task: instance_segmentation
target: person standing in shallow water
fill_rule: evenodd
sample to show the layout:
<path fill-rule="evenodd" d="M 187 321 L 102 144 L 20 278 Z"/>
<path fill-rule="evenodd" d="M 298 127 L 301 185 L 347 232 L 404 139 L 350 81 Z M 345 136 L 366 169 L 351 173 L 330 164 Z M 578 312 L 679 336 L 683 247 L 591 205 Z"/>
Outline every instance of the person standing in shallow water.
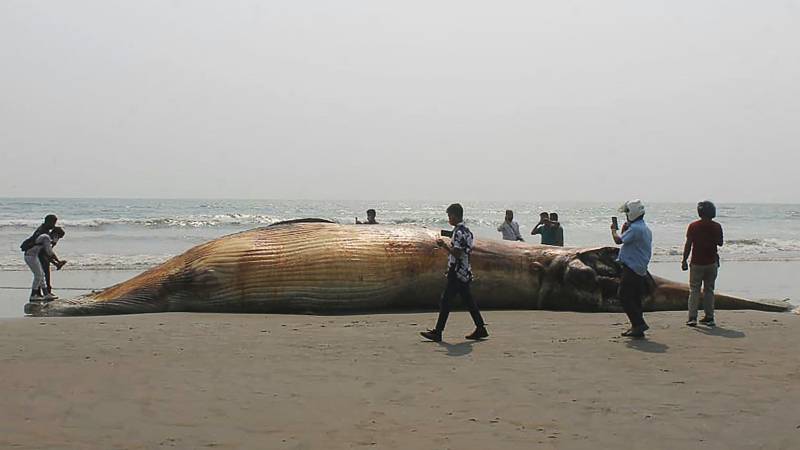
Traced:
<path fill-rule="evenodd" d="M 460 204 L 456 203 L 450 205 L 446 210 L 448 217 L 449 224 L 454 226 L 451 239 L 451 246 L 447 245 L 441 238 L 437 239 L 437 245 L 447 250 L 448 256 L 447 285 L 441 296 L 439 316 L 435 328 L 419 333 L 425 338 L 435 342 L 440 342 L 450 311 L 450 301 L 458 293 L 468 309 L 476 327 L 473 333 L 465 336 L 466 339 L 477 340 L 488 337 L 488 333 L 476 302 L 471 295 L 470 284 L 473 278 L 469 259 L 474 243 L 473 233 L 463 223 L 463 208 Z"/>
<path fill-rule="evenodd" d="M 502 233 L 503 240 L 518 241 L 525 241 L 521 236 L 518 223 L 513 220 L 514 215 L 512 210 L 506 210 L 504 222 L 499 226 L 498 225 L 497 231 Z"/>
<path fill-rule="evenodd" d="M 715 326 L 714 291 L 719 265 L 718 247 L 723 245 L 723 230 L 721 225 L 713 220 L 716 216 L 716 207 L 711 201 L 703 201 L 698 203 L 697 210 L 700 220 L 693 222 L 688 226 L 681 267 L 683 271 L 689 270 L 689 277 L 690 293 L 688 301 L 688 309 L 689 315 L 686 325 L 693 327 L 697 325 L 697 317 L 702 284 L 704 316 L 699 322 L 708 326 Z M 691 253 L 691 264 L 687 264 L 687 260 Z"/>
<path fill-rule="evenodd" d="M 557 241 L 556 232 L 558 228 L 551 223 L 550 216 L 547 212 L 542 212 L 540 215 L 540 220 L 531 232 L 531 235 L 541 234 L 541 245 L 556 245 Z"/>
<path fill-rule="evenodd" d="M 367 213 L 367 217 L 366 222 L 361 222 L 357 217 L 356 220 L 356 224 L 379 224 L 376 220 L 376 213 L 375 209 L 369 209 L 365 212 Z"/>
<path fill-rule="evenodd" d="M 618 296 L 631 324 L 631 328 L 621 334 L 622 336 L 643 337 L 645 332 L 649 327 L 644 320 L 642 302 L 648 291 L 648 267 L 652 254 L 652 234 L 644 220 L 645 210 L 644 206 L 640 200 L 633 200 L 625 203 L 619 210 L 625 213 L 627 220 L 621 231 L 621 235 L 617 234 L 616 224 L 612 222 L 611 231 L 614 242 L 622 245 L 619 252 L 618 261 L 622 266 L 622 272 L 618 292 Z"/>
<path fill-rule="evenodd" d="M 558 214 L 552 211 L 549 215 L 550 225 L 553 229 L 553 244 L 551 245 L 564 247 L 564 234 L 562 225 L 560 224 Z"/>

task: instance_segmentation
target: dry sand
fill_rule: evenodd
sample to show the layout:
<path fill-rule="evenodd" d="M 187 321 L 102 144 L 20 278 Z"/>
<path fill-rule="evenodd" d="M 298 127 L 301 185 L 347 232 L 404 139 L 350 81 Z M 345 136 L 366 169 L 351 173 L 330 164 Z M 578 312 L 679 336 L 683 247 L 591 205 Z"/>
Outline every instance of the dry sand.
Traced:
<path fill-rule="evenodd" d="M 653 329 L 647 340 L 619 338 L 624 315 L 528 311 L 486 312 L 491 338 L 474 344 L 462 338 L 471 328 L 467 313 L 454 312 L 445 335 L 447 343 L 424 342 L 417 333 L 434 322 L 434 313 L 357 316 L 277 316 L 168 313 L 164 314 L 80 318 L 25 318 L 0 320 L 0 448 L 271 448 L 284 449 L 378 448 L 419 449 L 587 448 L 710 449 L 800 449 L 800 357 L 800 315 L 745 311 L 719 312 L 720 327 L 690 329 L 683 325 L 685 313 L 654 313 L 646 315 Z"/>

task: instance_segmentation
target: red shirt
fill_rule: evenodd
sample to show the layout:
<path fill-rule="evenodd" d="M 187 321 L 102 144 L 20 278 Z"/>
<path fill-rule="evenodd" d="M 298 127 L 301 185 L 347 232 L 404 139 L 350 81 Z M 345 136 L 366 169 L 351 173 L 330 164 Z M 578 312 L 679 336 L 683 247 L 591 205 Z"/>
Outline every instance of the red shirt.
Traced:
<path fill-rule="evenodd" d="M 704 265 L 713 264 L 717 262 L 717 247 L 723 244 L 723 232 L 720 224 L 712 220 L 697 220 L 689 225 L 687 231 L 687 240 L 692 243 L 691 260 L 691 264 Z"/>

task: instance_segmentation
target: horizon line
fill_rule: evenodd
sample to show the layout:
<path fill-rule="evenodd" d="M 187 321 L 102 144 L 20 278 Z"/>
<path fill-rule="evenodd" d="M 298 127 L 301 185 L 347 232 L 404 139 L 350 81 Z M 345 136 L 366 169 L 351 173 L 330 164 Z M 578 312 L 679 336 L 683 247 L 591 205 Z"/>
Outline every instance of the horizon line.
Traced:
<path fill-rule="evenodd" d="M 434 198 L 424 199 L 366 199 L 302 198 L 267 198 L 245 197 L 136 197 L 120 196 L 98 197 L 83 196 L 79 197 L 64 196 L 42 197 L 14 197 L 0 196 L 0 200 L 138 200 L 187 201 L 194 200 L 217 201 L 285 201 L 334 202 L 439 202 L 447 203 L 454 201 Z M 572 199 L 542 200 L 514 200 L 482 199 L 469 199 L 457 201 L 461 203 L 479 203 L 483 202 L 502 203 L 586 203 L 607 203 L 620 204 L 627 200 L 576 200 Z M 749 201 L 742 201 L 732 202 L 711 200 L 718 204 L 743 205 L 800 205 L 800 203 L 796 203 L 773 201 L 763 201 L 759 202 Z M 650 201 L 642 199 L 645 203 L 676 204 L 693 204 L 697 201 L 677 200 L 658 200 Z"/>

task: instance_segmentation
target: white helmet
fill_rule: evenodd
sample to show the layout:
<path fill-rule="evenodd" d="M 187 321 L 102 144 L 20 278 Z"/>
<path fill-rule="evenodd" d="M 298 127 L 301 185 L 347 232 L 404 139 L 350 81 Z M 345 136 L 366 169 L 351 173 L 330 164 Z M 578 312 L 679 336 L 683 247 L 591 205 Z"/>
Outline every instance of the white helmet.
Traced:
<path fill-rule="evenodd" d="M 619 212 L 625 213 L 628 221 L 631 222 L 637 220 L 645 214 L 645 208 L 641 200 L 636 199 L 634 200 L 628 201 L 619 208 Z"/>

